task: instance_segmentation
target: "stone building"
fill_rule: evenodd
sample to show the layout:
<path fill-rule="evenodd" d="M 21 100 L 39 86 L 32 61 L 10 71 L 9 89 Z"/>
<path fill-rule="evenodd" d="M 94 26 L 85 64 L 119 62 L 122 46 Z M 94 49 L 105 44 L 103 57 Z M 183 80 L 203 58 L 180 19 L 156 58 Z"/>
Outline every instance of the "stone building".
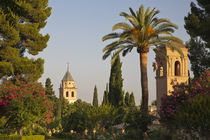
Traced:
<path fill-rule="evenodd" d="M 172 41 L 173 45 L 177 46 L 182 50 L 183 54 L 183 56 L 182 56 L 176 51 L 172 51 L 169 47 L 163 46 L 160 47 L 161 51 L 162 50 L 160 54 L 160 52 L 156 52 L 156 62 L 158 65 L 158 67 L 156 71 L 156 91 L 157 107 L 158 111 L 160 109 L 161 101 L 161 97 L 164 95 L 170 95 L 173 90 L 173 85 L 182 83 L 188 84 L 188 55 L 187 57 L 188 51 L 188 47 L 187 49 L 184 45 L 173 42 Z M 166 56 L 168 60 L 166 60 L 165 56 Z"/>
<path fill-rule="evenodd" d="M 70 72 L 69 73 L 69 69 L 68 67 L 67 71 L 64 76 L 61 82 L 59 90 L 60 92 L 60 97 L 68 100 L 69 103 L 74 103 L 77 99 L 77 87 L 75 82 Z"/>

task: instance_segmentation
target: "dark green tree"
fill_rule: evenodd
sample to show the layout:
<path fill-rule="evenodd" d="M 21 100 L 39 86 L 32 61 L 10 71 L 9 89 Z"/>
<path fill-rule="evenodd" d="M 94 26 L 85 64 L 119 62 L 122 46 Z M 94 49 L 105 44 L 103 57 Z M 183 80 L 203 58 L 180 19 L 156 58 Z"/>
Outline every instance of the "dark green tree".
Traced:
<path fill-rule="evenodd" d="M 95 123 L 95 119 L 94 121 L 92 116 L 93 112 L 92 113 L 93 106 L 92 108 L 91 104 L 84 102 L 80 100 L 77 100 L 73 105 L 69 105 L 71 106 L 70 109 L 74 108 L 73 112 L 72 110 L 68 111 L 71 112 L 66 116 L 65 117 L 62 121 L 63 121 L 63 126 L 64 132 L 70 132 L 70 130 L 73 130 L 78 132 L 79 133 L 85 132 L 83 131 L 86 129 L 90 129 L 90 130 L 94 127 Z"/>
<path fill-rule="evenodd" d="M 191 6 L 191 11 L 185 18 L 185 28 L 190 36 L 191 38 L 188 44 L 190 46 L 189 51 L 189 57 L 191 64 L 191 69 L 193 72 L 195 77 L 200 77 L 201 73 L 206 70 L 210 69 L 210 62 L 209 64 L 210 56 L 210 8 L 210 1 L 208 0 L 197 0 L 198 6 L 194 3 L 192 1 Z"/>
<path fill-rule="evenodd" d="M 153 100 L 151 104 L 153 106 L 157 106 L 157 100 Z"/>
<path fill-rule="evenodd" d="M 108 92 L 109 94 L 108 87 L 108 82 L 106 85 L 106 91 L 105 89 L 103 98 L 102 105 L 108 105 L 109 104 L 108 97 Z"/>
<path fill-rule="evenodd" d="M 51 79 L 49 78 L 47 78 L 45 84 L 45 91 L 46 95 L 54 95 L 53 86 L 52 82 L 51 84 Z"/>
<path fill-rule="evenodd" d="M 8 0 L 10 1 L 1 0 L 0 3 L 0 62 L 0 78 L 7 76 L 11 76 L 19 74 L 24 74 L 24 76 L 28 76 L 36 80 L 41 77 L 43 72 L 43 68 L 44 60 L 40 58 L 36 59 L 31 58 L 31 59 L 23 55 L 27 52 L 29 55 L 36 55 L 40 52 L 47 47 L 47 43 L 49 39 L 50 35 L 43 35 L 40 33 L 41 29 L 45 27 L 47 20 L 51 13 L 51 7 L 48 7 L 48 0 L 27 0 L 29 1 L 21 0 Z"/>
<path fill-rule="evenodd" d="M 133 92 L 130 94 L 129 103 L 131 107 L 135 107 L 135 100 Z"/>
<path fill-rule="evenodd" d="M 95 84 L 94 91 L 93 100 L 92 105 L 98 107 L 98 97 L 97 88 Z"/>
<path fill-rule="evenodd" d="M 126 92 L 125 99 L 125 105 L 128 106 L 129 106 L 130 101 L 130 97 L 129 92 Z"/>
<path fill-rule="evenodd" d="M 145 112 L 148 112 L 148 99 L 149 94 L 148 89 L 147 66 L 147 55 L 151 47 L 156 51 L 160 51 L 159 46 L 164 45 L 169 48 L 178 52 L 183 55 L 182 51 L 172 42 L 181 43 L 182 45 L 182 40 L 172 35 L 173 31 L 178 28 L 175 24 L 171 23 L 169 19 L 159 18 L 156 15 L 160 12 L 154 8 L 151 11 L 150 7 L 145 10 L 143 5 L 141 5 L 138 11 L 134 12 L 132 8 L 130 8 L 130 14 L 123 12 L 120 13 L 120 16 L 123 16 L 129 23 L 122 22 L 114 25 L 112 29 L 113 31 L 117 30 L 121 30 L 121 32 L 113 32 L 103 37 L 102 40 L 105 41 L 110 39 L 114 39 L 114 41 L 107 45 L 103 50 L 104 54 L 102 59 L 105 59 L 113 53 L 111 52 L 116 52 L 112 58 L 112 62 L 116 59 L 121 52 L 123 56 L 130 52 L 135 48 L 139 54 L 140 62 L 141 81 L 142 93 L 142 107 Z M 110 93 L 111 96 L 111 90 Z"/>
<path fill-rule="evenodd" d="M 121 69 L 122 63 L 120 61 L 120 56 L 118 55 L 114 62 L 113 63 L 112 65 L 111 63 L 111 69 L 109 83 L 109 90 L 108 99 L 110 104 L 116 106 L 122 106 L 124 103 L 124 97 L 122 87 L 123 89 L 123 84 L 122 73 Z"/>

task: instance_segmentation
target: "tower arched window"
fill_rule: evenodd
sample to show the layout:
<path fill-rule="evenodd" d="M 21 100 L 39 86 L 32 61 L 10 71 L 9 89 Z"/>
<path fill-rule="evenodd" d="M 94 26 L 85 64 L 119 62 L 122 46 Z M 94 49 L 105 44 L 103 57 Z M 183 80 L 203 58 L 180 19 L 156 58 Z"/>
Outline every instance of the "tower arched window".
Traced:
<path fill-rule="evenodd" d="M 181 70 L 180 66 L 180 62 L 178 61 L 176 61 L 175 64 L 175 76 L 180 76 L 181 75 L 180 72 L 180 68 Z"/>
<path fill-rule="evenodd" d="M 164 76 L 163 75 L 163 66 L 160 66 L 160 77 Z"/>
<path fill-rule="evenodd" d="M 66 93 L 66 97 L 70 96 L 69 95 L 68 90 Z"/>
<path fill-rule="evenodd" d="M 74 92 L 72 90 L 71 97 L 74 97 Z"/>

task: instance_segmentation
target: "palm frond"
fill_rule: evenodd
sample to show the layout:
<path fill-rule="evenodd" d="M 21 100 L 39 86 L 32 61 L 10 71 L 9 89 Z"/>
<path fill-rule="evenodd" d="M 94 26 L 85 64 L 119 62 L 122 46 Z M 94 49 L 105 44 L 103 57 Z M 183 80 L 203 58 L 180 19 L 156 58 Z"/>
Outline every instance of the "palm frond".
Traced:
<path fill-rule="evenodd" d="M 175 31 L 174 30 L 173 28 L 164 28 L 166 29 L 156 30 L 156 32 L 154 33 L 159 34 L 168 34 L 173 35 L 171 34 Z"/>
<path fill-rule="evenodd" d="M 171 29 L 173 28 L 178 29 L 178 26 L 174 24 L 170 23 L 162 23 L 164 24 L 160 24 L 158 27 L 157 25 L 155 29 L 156 31 L 168 28 L 172 28 Z"/>
<path fill-rule="evenodd" d="M 180 38 L 173 36 L 159 36 L 159 38 L 158 39 L 162 41 L 168 41 L 166 42 L 170 41 L 173 41 L 178 43 L 183 44 L 183 42 Z"/>
<path fill-rule="evenodd" d="M 130 38 L 131 33 L 130 35 L 131 31 L 126 31 L 122 33 L 121 33 L 119 37 L 119 41 L 118 39 L 119 42 L 123 40 L 125 40 L 129 38 Z"/>
<path fill-rule="evenodd" d="M 132 8 L 129 8 L 131 14 L 135 17 L 137 17 L 135 13 Z"/>
<path fill-rule="evenodd" d="M 111 64 L 113 64 L 117 57 L 125 48 L 125 46 L 123 46 L 119 48 L 113 55 L 111 60 Z"/>
<path fill-rule="evenodd" d="M 105 40 L 117 38 L 119 37 L 119 34 L 117 33 L 111 33 L 107 35 L 105 35 L 102 39 L 102 41 L 107 41 Z"/>
<path fill-rule="evenodd" d="M 153 17 L 155 17 L 155 14 L 156 16 L 159 12 L 159 10 L 156 10 L 155 8 L 146 16 L 147 22 L 146 24 L 149 25 L 151 25 L 152 22 L 154 22 L 153 19 L 156 20 L 158 19 Z"/>
<path fill-rule="evenodd" d="M 160 11 L 155 9 L 154 7 L 153 9 L 150 13 L 149 17 L 152 19 L 158 14 L 160 13 Z"/>
<path fill-rule="evenodd" d="M 165 18 L 163 18 L 155 20 L 151 23 L 152 27 L 156 27 L 158 25 L 162 23 L 171 23 L 171 21 L 170 20 Z"/>
<path fill-rule="evenodd" d="M 115 41 L 107 45 L 102 51 L 104 52 L 111 49 L 112 48 L 117 47 L 117 46 L 122 44 L 129 43 L 127 40 L 121 40 L 123 41 L 116 40 L 118 41 Z"/>
<path fill-rule="evenodd" d="M 117 23 L 119 24 L 115 24 L 112 28 L 112 31 L 119 29 L 126 30 L 124 31 L 131 30 L 132 27 L 128 24 L 126 23 Z"/>
<path fill-rule="evenodd" d="M 142 5 L 141 4 L 139 11 L 139 21 L 141 26 L 144 26 L 145 20 L 144 6 Z"/>
<path fill-rule="evenodd" d="M 134 27 L 138 27 L 138 23 L 139 24 L 137 19 L 133 16 L 126 14 L 128 13 L 122 12 L 121 11 L 120 16 L 126 17 L 124 18 L 129 21 Z"/>
<path fill-rule="evenodd" d="M 133 45 L 129 45 L 125 47 L 127 48 L 124 50 L 123 51 L 122 55 L 125 56 L 126 56 L 128 52 L 131 52 L 134 47 Z"/>

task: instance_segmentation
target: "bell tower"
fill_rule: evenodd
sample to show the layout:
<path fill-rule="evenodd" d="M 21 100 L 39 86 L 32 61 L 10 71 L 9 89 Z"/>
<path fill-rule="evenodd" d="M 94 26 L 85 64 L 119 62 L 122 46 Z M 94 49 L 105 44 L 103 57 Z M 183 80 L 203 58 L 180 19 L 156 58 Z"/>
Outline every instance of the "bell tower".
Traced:
<path fill-rule="evenodd" d="M 60 92 L 60 97 L 68 100 L 69 103 L 74 103 L 77 99 L 77 87 L 75 82 L 70 72 L 69 71 L 69 67 L 68 65 L 67 71 L 62 80 L 61 83 L 59 90 Z"/>
<path fill-rule="evenodd" d="M 169 47 L 165 46 L 160 46 L 161 54 L 160 52 L 156 52 L 156 62 L 158 66 L 157 65 L 156 76 L 156 94 L 157 104 L 157 108 L 159 111 L 161 104 L 161 97 L 164 95 L 170 95 L 173 90 L 173 85 L 182 83 L 188 84 L 188 58 L 187 53 L 188 55 L 188 49 L 183 44 L 179 44 L 174 42 L 172 42 L 172 44 L 180 48 L 183 53 L 183 56 L 182 56 L 176 51 L 172 51 Z M 169 60 L 166 60 L 165 55 L 168 59 Z"/>

